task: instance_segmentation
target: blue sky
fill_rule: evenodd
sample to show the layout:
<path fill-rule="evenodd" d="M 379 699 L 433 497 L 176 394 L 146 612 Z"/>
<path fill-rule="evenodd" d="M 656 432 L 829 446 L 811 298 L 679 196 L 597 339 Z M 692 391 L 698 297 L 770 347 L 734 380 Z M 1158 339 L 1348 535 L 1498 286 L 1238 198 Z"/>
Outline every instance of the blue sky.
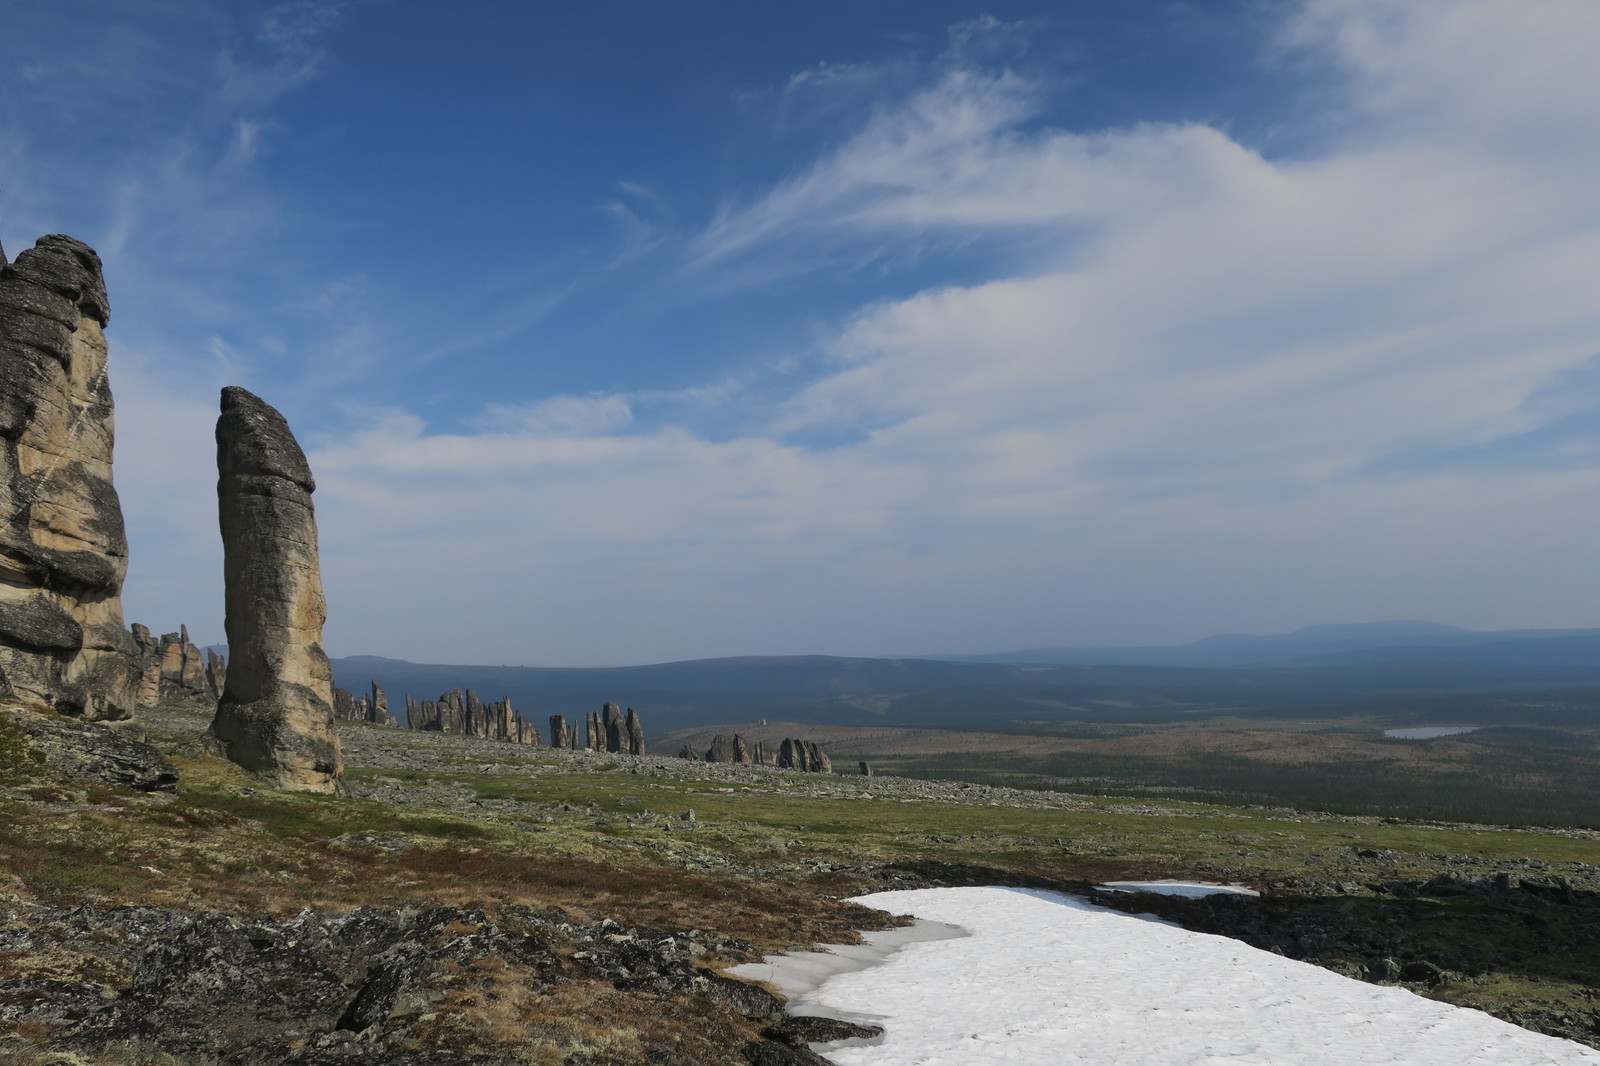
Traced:
<path fill-rule="evenodd" d="M 331 654 L 379 653 L 418 660 L 574 665 L 740 654 L 865 654 L 1179 641 L 1214 633 L 1412 616 L 1476 628 L 1596 625 L 1594 548 L 1600 511 L 1600 205 L 1591 188 L 1600 163 L 1600 8 L 1590 0 L 1235 0 L 1209 3 L 679 2 L 429 5 L 408 0 L 0 1 L 0 240 L 13 255 L 46 231 L 87 239 L 106 258 L 119 432 L 117 473 L 134 552 L 124 601 L 128 619 L 222 637 L 211 434 L 219 386 L 244 384 L 287 414 L 316 470 Z"/>

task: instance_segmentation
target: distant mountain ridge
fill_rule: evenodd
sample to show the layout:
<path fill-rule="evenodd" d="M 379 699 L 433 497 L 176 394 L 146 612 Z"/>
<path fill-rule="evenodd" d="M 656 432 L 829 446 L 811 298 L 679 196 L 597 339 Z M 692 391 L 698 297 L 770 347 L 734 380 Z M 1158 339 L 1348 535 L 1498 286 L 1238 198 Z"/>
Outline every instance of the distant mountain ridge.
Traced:
<path fill-rule="evenodd" d="M 1233 634 L 1212 636 L 1184 645 L 1089 648 L 1052 647 L 983 654 L 940 653 L 918 657 L 935 661 L 1056 665 L 1132 665 L 1203 668 L 1263 668 L 1413 661 L 1567 664 L 1580 666 L 1600 659 L 1600 628 L 1476 631 L 1431 622 L 1410 620 L 1369 623 L 1317 625 L 1278 635 Z"/>
<path fill-rule="evenodd" d="M 1600 686 L 1600 630 L 1539 630 L 1478 633 L 1425 623 L 1381 623 L 1374 626 L 1325 626 L 1276 637 L 1223 636 L 1170 649 L 1036 649 L 1082 655 L 1099 661 L 1045 663 L 1025 652 L 981 661 L 935 658 L 875 659 L 822 656 L 749 656 L 620 667 L 554 668 L 413 663 L 374 655 L 333 659 L 336 684 L 354 691 L 377 679 L 397 708 L 406 694 L 429 700 L 452 688 L 472 688 L 484 700 L 509 697 L 514 707 L 543 729 L 546 715 L 579 716 L 610 700 L 639 710 L 650 735 L 683 728 L 765 719 L 838 724 L 884 724 L 1018 731 L 1078 722 L 1181 720 L 1200 714 L 1253 715 L 1330 704 Z M 1140 663 L 1129 652 L 1148 652 Z"/>

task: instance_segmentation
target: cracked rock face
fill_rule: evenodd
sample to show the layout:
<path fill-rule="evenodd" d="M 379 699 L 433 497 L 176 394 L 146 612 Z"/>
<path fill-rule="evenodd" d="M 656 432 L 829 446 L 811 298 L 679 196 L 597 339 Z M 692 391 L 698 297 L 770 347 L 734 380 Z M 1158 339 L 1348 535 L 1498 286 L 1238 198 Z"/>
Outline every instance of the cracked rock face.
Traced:
<path fill-rule="evenodd" d="M 222 413 L 217 424 L 219 517 L 224 548 L 225 624 L 230 653 L 224 688 L 209 735 L 227 758 L 276 786 L 292 790 L 342 792 L 343 763 L 334 729 L 334 701 L 331 666 L 320 642 L 326 614 L 311 494 L 316 486 L 302 451 L 281 414 L 245 389 L 230 386 L 222 391 Z"/>
<path fill-rule="evenodd" d="M 98 255 L 85 244 L 63 235 L 46 236 L 8 265 L 0 258 L 0 696 L 10 696 L 86 720 L 116 721 L 131 718 L 138 677 L 133 641 L 123 627 L 120 592 L 127 565 L 127 547 L 119 501 L 112 484 L 113 406 L 106 372 L 108 305 Z"/>

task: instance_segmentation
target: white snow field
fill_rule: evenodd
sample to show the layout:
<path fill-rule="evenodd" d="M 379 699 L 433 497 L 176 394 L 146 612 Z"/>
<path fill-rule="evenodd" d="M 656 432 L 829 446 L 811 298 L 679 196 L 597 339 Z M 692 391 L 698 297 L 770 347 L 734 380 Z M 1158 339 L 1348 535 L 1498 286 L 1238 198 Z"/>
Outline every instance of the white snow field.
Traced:
<path fill-rule="evenodd" d="M 932 889 L 870 894 L 854 902 L 967 930 L 968 936 L 911 942 L 864 969 L 836 973 L 790 1000 L 789 1011 L 872 1021 L 885 1026 L 884 1038 L 813 1046 L 841 1066 L 1362 1066 L 1559 1066 L 1600 1064 L 1600 1052 L 1566 1040 L 1535 1034 L 1473 1010 L 1436 1003 L 1401 989 L 1370 985 L 1232 941 L 1097 907 L 1080 899 L 1046 891 L 990 887 Z"/>

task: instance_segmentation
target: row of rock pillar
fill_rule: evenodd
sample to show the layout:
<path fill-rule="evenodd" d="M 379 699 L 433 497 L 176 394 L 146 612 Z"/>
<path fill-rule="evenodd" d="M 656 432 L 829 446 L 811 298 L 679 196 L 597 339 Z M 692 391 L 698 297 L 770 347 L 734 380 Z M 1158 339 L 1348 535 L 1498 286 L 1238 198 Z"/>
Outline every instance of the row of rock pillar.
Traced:
<path fill-rule="evenodd" d="M 164 634 L 158 640 L 146 626 L 136 623 L 129 628 L 137 650 L 139 673 L 135 702 L 141 706 L 154 706 L 162 697 L 201 697 L 214 701 L 220 698 L 225 685 L 226 665 L 222 656 L 210 649 L 201 650 L 191 642 L 186 626 L 180 626 L 179 632 Z"/>
<path fill-rule="evenodd" d="M 640 717 L 634 709 L 628 708 L 624 713 L 617 703 L 606 702 L 600 712 L 589 712 L 584 718 L 584 742 L 580 745 L 576 723 L 569 723 L 563 715 L 550 715 L 551 746 L 611 753 L 637 755 L 645 755 L 645 740 Z"/>
<path fill-rule="evenodd" d="M 513 708 L 509 697 L 486 703 L 481 702 L 472 690 L 455 689 L 441 695 L 437 701 L 415 701 L 408 695 L 405 700 L 407 721 L 411 729 L 485 738 L 526 745 L 540 745 L 542 741 L 538 731 L 527 719 Z"/>
<path fill-rule="evenodd" d="M 334 715 L 337 720 L 354 721 L 395 728 L 399 724 L 389 712 L 387 695 L 374 679 L 370 684 L 370 691 L 358 697 L 344 688 L 334 687 Z"/>
<path fill-rule="evenodd" d="M 702 755 L 686 744 L 679 753 L 682 758 L 715 763 L 729 763 L 749 765 L 766 765 L 809 772 L 832 773 L 832 762 L 816 743 L 793 738 L 785 739 L 775 751 L 768 749 L 759 741 L 752 743 L 736 733 L 714 735 L 710 748 Z"/>

